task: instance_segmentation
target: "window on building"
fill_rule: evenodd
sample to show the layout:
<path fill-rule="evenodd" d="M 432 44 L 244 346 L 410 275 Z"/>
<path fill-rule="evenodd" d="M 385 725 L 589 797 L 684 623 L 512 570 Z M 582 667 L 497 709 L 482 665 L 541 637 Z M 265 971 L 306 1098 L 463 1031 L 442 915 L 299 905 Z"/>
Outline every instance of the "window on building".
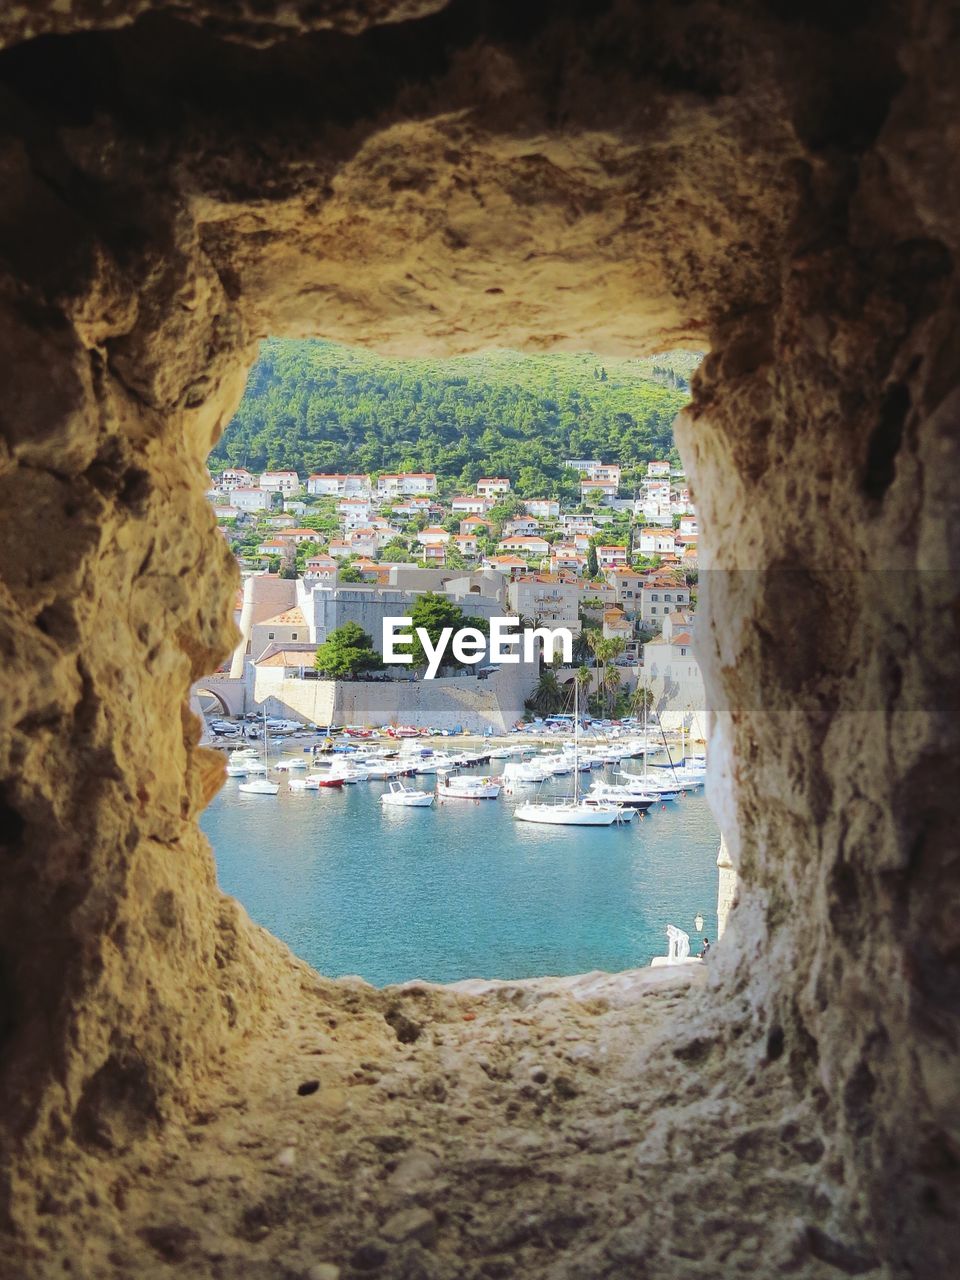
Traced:
<path fill-rule="evenodd" d="M 669 603 L 672 599 L 672 595 L 670 594 L 664 594 L 664 601 Z"/>
<path fill-rule="evenodd" d="M 273 640 L 275 637 L 275 633 L 272 631 L 268 633 L 268 639 Z"/>
<path fill-rule="evenodd" d="M 298 633 L 296 632 L 292 632 L 291 635 L 292 640 L 297 640 L 298 638 Z"/>
<path fill-rule="evenodd" d="M 655 593 L 651 595 L 651 600 L 654 601 L 658 601 L 659 599 L 659 595 Z"/>

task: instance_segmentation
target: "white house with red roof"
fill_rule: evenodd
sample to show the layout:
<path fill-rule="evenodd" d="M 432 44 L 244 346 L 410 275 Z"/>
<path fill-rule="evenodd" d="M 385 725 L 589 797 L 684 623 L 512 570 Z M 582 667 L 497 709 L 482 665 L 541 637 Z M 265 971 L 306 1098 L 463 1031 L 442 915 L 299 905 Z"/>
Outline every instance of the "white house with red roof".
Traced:
<path fill-rule="evenodd" d="M 507 552 L 514 552 L 527 556 L 543 556 L 549 553 L 550 545 L 546 538 L 539 535 L 512 535 L 502 539 L 498 545 L 498 551 Z"/>
<path fill-rule="evenodd" d="M 608 544 L 601 544 L 596 547 L 597 558 L 599 567 L 603 570 L 624 566 L 628 564 L 627 549 L 623 546 Z"/>
<path fill-rule="evenodd" d="M 670 477 L 671 467 L 669 461 L 665 460 L 652 460 L 648 462 L 646 474 L 649 477 Z"/>
<path fill-rule="evenodd" d="M 599 498 L 605 501 L 616 498 L 619 487 L 618 483 L 611 480 L 598 480 L 589 479 L 581 481 L 580 486 L 581 501 L 586 501 L 592 498 Z"/>
<path fill-rule="evenodd" d="M 459 530 L 461 534 L 473 534 L 479 536 L 486 532 L 489 532 L 493 527 L 490 521 L 477 516 L 470 516 L 460 521 Z"/>
<path fill-rule="evenodd" d="M 387 473 L 379 477 L 377 483 L 377 494 L 381 499 L 399 496 L 428 495 L 437 492 L 436 474 L 432 473 Z"/>
<path fill-rule="evenodd" d="M 215 479 L 216 487 L 226 492 L 230 492 L 238 488 L 257 488 L 257 477 L 246 469 L 241 467 L 224 469 Z"/>
<path fill-rule="evenodd" d="M 503 537 L 510 537 L 518 535 L 535 535 L 539 529 L 539 522 L 530 515 L 514 517 L 504 522 L 502 529 Z"/>
<path fill-rule="evenodd" d="M 486 497 L 494 497 L 509 493 L 511 486 L 511 481 L 504 477 L 484 477 L 479 479 L 476 486 L 478 495 Z"/>
<path fill-rule="evenodd" d="M 481 563 L 483 568 L 500 572 L 505 574 L 512 579 L 534 572 L 528 565 L 526 561 L 515 555 L 492 555 L 484 558 Z"/>
<path fill-rule="evenodd" d="M 371 491 L 370 474 L 326 474 L 314 473 L 307 478 L 307 493 L 314 496 L 333 497 L 369 496 Z"/>
<path fill-rule="evenodd" d="M 260 474 L 259 487 L 271 493 L 278 492 L 286 496 L 291 496 L 301 491 L 301 482 L 297 471 L 266 471 Z"/>
<path fill-rule="evenodd" d="M 458 495 L 451 500 L 451 510 L 453 514 L 468 515 L 483 515 L 495 504 L 491 499 L 478 495 Z"/>
<path fill-rule="evenodd" d="M 642 554 L 648 556 L 666 554 L 674 554 L 676 549 L 675 534 L 672 528 L 644 527 L 637 531 L 635 538 L 635 547 Z"/>
<path fill-rule="evenodd" d="M 553 573 L 567 572 L 579 575 L 585 571 L 587 562 L 586 556 L 577 550 L 572 544 L 559 543 L 552 546 L 550 557 L 550 568 Z"/>
<path fill-rule="evenodd" d="M 467 558 L 472 558 L 478 555 L 478 538 L 476 534 L 465 534 L 461 533 L 453 536 L 452 542 L 463 556 Z"/>

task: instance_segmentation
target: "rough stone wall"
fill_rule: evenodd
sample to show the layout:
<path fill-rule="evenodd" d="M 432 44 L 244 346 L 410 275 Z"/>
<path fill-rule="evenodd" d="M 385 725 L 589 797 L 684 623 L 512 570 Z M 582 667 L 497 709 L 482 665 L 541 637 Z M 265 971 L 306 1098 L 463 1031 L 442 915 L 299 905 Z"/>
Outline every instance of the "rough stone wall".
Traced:
<path fill-rule="evenodd" d="M 198 1078 L 221 1073 L 302 996 L 303 970 L 216 893 L 212 860 L 193 819 L 219 778 L 182 707 L 192 680 L 230 654 L 233 574 L 203 498 L 203 458 L 237 402 L 260 335 L 319 333 L 400 353 L 455 352 L 495 345 L 640 353 L 692 341 L 712 348 L 679 437 L 701 512 L 707 641 L 700 654 L 716 710 L 711 789 L 740 879 L 739 900 L 712 968 L 711 1008 L 721 1011 L 712 1033 L 732 1107 L 762 1067 L 777 1064 L 817 1133 L 803 1175 L 815 1185 L 806 1254 L 837 1270 L 907 1275 L 947 1264 L 957 1201 L 958 902 L 954 824 L 958 689 L 957 598 L 957 177 L 948 152 L 960 129 L 956 28 L 947 3 L 878 6 L 653 4 L 405 7 L 265 6 L 257 21 L 213 1 L 192 6 L 192 27 L 155 14 L 119 30 L 27 39 L 131 20 L 145 5 L 9 7 L 0 26 L 12 45 L 0 60 L 0 377 L 0 554 L 4 699 L 0 742 L 3 1203 L 5 1225 L 40 1250 L 54 1204 L 82 1235 L 84 1210 L 63 1194 L 68 1162 L 115 1158 L 178 1117 Z M 722 1113 L 701 1099 L 683 1119 L 722 1152 Z M 666 1143 L 649 1196 L 667 1200 L 675 1168 Z M 683 1247 L 684 1228 L 674 1222 L 657 1237 Z M 625 1118 L 614 1141 L 638 1140 Z"/>

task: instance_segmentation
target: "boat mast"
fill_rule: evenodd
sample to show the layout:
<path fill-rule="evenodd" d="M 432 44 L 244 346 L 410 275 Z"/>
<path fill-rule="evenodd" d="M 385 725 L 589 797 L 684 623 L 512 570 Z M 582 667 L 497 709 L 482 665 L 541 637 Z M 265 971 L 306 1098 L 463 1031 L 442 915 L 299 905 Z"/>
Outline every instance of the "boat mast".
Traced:
<path fill-rule="evenodd" d="M 575 689 L 575 701 L 574 750 L 574 781 L 573 802 L 574 806 L 578 805 L 580 796 L 579 785 L 579 682 L 575 679 L 574 683 Z"/>

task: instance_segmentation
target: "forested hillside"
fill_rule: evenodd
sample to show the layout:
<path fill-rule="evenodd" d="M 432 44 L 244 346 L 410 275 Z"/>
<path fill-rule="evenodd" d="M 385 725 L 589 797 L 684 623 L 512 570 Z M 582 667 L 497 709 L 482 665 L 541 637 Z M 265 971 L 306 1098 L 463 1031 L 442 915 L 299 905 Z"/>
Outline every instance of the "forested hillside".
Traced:
<path fill-rule="evenodd" d="M 259 469 L 293 468 L 303 473 L 333 471 L 433 471 L 447 488 L 472 488 L 481 475 L 509 475 L 519 496 L 573 496 L 577 477 L 562 465 L 564 457 L 594 457 L 630 466 L 673 451 L 672 421 L 688 397 L 688 378 L 699 357 L 684 352 L 649 360 L 603 362 L 589 355 L 524 356 L 507 351 L 449 360 L 390 360 L 323 341 L 267 340 L 250 375 L 244 399 L 209 461 L 212 471 L 231 464 Z"/>

